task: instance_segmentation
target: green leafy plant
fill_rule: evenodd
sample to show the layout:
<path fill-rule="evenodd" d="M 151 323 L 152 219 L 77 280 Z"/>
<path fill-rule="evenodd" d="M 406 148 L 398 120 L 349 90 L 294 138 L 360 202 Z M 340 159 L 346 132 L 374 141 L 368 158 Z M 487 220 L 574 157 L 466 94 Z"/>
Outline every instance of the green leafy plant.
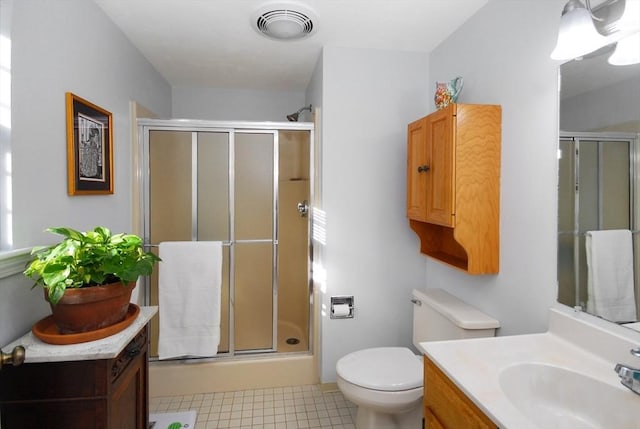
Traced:
<path fill-rule="evenodd" d="M 56 305 L 67 288 L 75 288 L 88 287 L 120 281 L 124 284 L 137 280 L 139 276 L 150 275 L 156 262 L 161 259 L 153 253 L 144 251 L 142 240 L 139 236 L 131 234 L 112 234 L 108 228 L 98 226 L 91 231 L 82 232 L 66 227 L 53 227 L 45 230 L 65 237 L 55 245 L 35 247 L 31 252 L 34 257 L 24 272 L 25 276 L 36 280 L 34 287 L 39 285 L 47 289 L 50 302 Z"/>

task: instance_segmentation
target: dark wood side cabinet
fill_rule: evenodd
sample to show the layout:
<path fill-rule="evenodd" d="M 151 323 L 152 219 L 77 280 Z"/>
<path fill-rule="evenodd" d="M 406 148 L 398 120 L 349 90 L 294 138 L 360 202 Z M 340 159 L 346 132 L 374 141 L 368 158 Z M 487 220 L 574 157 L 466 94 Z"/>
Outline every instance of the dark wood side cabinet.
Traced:
<path fill-rule="evenodd" d="M 148 327 L 146 323 L 133 338 L 115 358 L 92 360 L 28 363 L 15 367 L 3 367 L 0 373 L 0 421 L 2 429 L 148 429 Z"/>

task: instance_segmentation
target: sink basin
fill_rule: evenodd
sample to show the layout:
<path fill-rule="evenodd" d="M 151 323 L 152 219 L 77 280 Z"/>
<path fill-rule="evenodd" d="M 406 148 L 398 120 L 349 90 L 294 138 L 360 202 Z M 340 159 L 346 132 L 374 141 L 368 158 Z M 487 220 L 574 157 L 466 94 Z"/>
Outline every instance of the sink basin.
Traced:
<path fill-rule="evenodd" d="M 502 390 L 513 405 L 534 424 L 545 429 L 640 429 L 640 397 L 624 387 L 607 383 L 580 373 L 552 365 L 537 363 L 518 363 L 505 368 L 500 372 L 499 383 Z M 612 380 L 618 380 L 612 368 L 611 373 Z"/>

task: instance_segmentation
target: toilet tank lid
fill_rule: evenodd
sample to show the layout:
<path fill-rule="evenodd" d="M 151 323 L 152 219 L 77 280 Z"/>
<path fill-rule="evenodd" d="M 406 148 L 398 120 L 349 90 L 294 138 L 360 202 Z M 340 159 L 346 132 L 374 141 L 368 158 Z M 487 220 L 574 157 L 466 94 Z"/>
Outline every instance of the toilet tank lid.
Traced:
<path fill-rule="evenodd" d="M 418 290 L 414 289 L 412 293 L 413 297 L 432 307 L 460 328 L 472 330 L 498 328 L 500 325 L 499 321 L 493 318 L 442 289 L 432 288 L 434 289 Z"/>

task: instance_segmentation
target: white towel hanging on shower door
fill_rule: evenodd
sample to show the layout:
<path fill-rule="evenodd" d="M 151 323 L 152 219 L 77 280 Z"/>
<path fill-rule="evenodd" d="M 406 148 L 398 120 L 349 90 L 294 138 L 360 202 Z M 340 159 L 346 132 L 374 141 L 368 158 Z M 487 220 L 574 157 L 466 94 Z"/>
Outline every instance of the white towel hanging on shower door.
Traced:
<path fill-rule="evenodd" d="M 197 357 L 211 357 L 216 355 L 220 339 L 220 317 L 222 274 L 222 242 L 187 241 L 175 242 L 162 242 L 159 246 L 159 255 L 162 260 L 159 264 L 159 336 L 158 350 L 159 359 L 165 359 L 190 356 Z"/>
<path fill-rule="evenodd" d="M 631 230 L 600 230 L 598 231 L 587 231 L 585 240 L 588 274 L 587 282 L 588 291 L 587 311 L 611 321 L 618 322 L 628 322 L 637 320 L 634 286 L 633 252 Z"/>

